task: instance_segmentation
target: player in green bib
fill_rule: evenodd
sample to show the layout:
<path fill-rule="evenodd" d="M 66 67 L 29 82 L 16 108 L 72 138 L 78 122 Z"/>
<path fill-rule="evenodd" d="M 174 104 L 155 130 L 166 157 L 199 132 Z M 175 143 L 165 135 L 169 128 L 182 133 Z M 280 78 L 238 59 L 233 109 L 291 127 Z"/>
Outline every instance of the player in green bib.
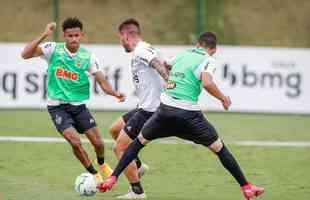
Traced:
<path fill-rule="evenodd" d="M 73 57 L 68 56 L 66 52 L 64 43 L 56 43 L 55 48 L 51 55 L 47 72 L 48 76 L 48 83 L 47 85 L 48 97 L 52 99 L 58 99 L 67 102 L 78 102 L 90 99 L 89 98 L 89 89 L 90 87 L 88 75 L 85 72 L 90 66 L 91 53 L 88 50 L 81 46 L 80 48 Z"/>
<path fill-rule="evenodd" d="M 95 150 L 97 158 L 96 161 L 103 175 L 108 176 L 111 172 L 111 168 L 104 162 L 104 145 L 102 141 L 101 135 L 94 119 L 84 102 L 90 98 L 90 89 L 89 76 L 93 75 L 104 92 L 115 97 L 120 101 L 124 101 L 125 95 L 113 90 L 111 86 L 105 78 L 105 76 L 99 65 L 98 60 L 94 54 L 80 44 L 83 34 L 83 25 L 78 18 L 67 18 L 62 25 L 65 42 L 48 42 L 41 44 L 43 40 L 52 34 L 56 26 L 55 22 L 47 24 L 46 28 L 39 38 L 32 41 L 26 45 L 22 52 L 22 58 L 27 59 L 38 56 L 47 61 L 48 65 L 47 73 L 48 81 L 47 87 L 48 105 L 47 107 L 52 120 L 56 128 L 61 134 L 70 144 L 74 154 L 86 169 L 89 172 L 95 176 L 97 183 L 102 182 L 102 177 L 95 168 L 83 147 L 78 133 L 83 134 L 89 139 Z"/>
<path fill-rule="evenodd" d="M 208 148 L 217 155 L 222 164 L 232 175 L 240 185 L 246 200 L 264 193 L 264 188 L 256 186 L 248 182 L 234 157 L 218 136 L 217 132 L 213 125 L 206 120 L 197 103 L 200 94 L 203 88 L 210 94 L 222 102 L 223 107 L 227 110 L 231 104 L 230 98 L 221 92 L 213 81 L 215 69 L 215 60 L 212 56 L 216 51 L 217 40 L 215 35 L 210 32 L 206 32 L 201 35 L 195 48 L 186 51 L 179 54 L 169 63 L 172 67 L 165 92 L 161 96 L 161 104 L 151 118 L 146 122 L 139 135 L 126 150 L 112 174 L 109 178 L 99 185 L 99 190 L 103 192 L 112 188 L 121 173 L 132 160 L 136 158 L 140 150 L 149 142 L 155 139 L 174 136 L 200 144 Z"/>

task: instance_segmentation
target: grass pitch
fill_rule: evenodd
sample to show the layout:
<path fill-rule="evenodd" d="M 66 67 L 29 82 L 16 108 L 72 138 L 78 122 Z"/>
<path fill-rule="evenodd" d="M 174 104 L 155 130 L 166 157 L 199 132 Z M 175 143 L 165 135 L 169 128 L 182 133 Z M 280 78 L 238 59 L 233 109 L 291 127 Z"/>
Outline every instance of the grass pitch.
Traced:
<path fill-rule="evenodd" d="M 123 175 L 114 189 L 106 193 L 98 193 L 93 197 L 82 197 L 74 191 L 73 186 L 76 176 L 85 171 L 79 163 L 72 155 L 69 145 L 65 143 L 2 142 L 0 144 L 0 200 L 47 200 L 62 199 L 67 200 L 91 198 L 101 200 L 115 199 L 117 195 L 125 193 L 129 187 Z M 221 165 L 215 156 L 205 148 L 200 146 L 187 144 L 166 144 L 154 143 L 145 148 L 141 153 L 142 159 L 149 165 L 151 170 L 142 180 L 149 199 L 166 200 L 210 199 L 215 200 L 238 200 L 243 198 L 239 188 L 235 181 Z M 310 175 L 309 171 L 310 161 L 309 147 L 260 147 L 252 146 L 244 147 L 233 145 L 228 145 L 239 161 L 249 180 L 266 187 L 266 193 L 259 199 L 274 200 L 310 200 Z M 206 116 L 214 124 L 225 141 L 254 140 L 296 141 L 310 141 L 310 123 L 309 116 L 236 114 L 226 113 L 211 113 Z M 42 111 L 9 111 L 0 111 L 0 136 L 59 136 L 54 129 L 47 113 Z M 107 129 L 113 120 L 120 116 L 120 112 L 95 112 L 94 114 L 105 138 L 111 139 L 107 134 Z M 114 167 L 116 162 L 111 150 L 111 144 L 107 144 L 106 160 Z M 83 145 L 94 159 L 94 154 L 90 144 Z"/>

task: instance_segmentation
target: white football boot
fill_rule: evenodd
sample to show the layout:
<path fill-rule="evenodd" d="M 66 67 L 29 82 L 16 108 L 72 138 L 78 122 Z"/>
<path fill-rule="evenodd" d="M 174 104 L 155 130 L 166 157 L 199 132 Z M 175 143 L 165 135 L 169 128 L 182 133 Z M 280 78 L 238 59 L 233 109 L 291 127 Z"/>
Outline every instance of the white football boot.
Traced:
<path fill-rule="evenodd" d="M 139 194 L 134 193 L 130 188 L 128 192 L 129 193 L 122 195 L 116 197 L 119 199 L 145 199 L 147 198 L 145 193 Z"/>
<path fill-rule="evenodd" d="M 119 199 L 146 199 L 146 195 L 145 193 L 139 194 L 134 193 L 131 189 L 131 187 L 130 187 L 127 194 L 121 195 L 116 197 Z M 138 170 L 138 174 L 139 178 L 140 178 L 147 173 L 148 170 L 149 172 L 149 166 L 143 163 L 142 163 L 141 167 Z"/>

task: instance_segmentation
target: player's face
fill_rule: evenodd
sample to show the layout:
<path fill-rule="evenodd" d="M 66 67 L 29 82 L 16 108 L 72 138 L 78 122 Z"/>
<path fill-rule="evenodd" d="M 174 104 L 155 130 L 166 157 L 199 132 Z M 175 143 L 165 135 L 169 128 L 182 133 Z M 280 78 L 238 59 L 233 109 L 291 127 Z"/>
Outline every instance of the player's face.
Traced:
<path fill-rule="evenodd" d="M 210 56 L 214 55 L 216 53 L 217 49 L 216 47 L 214 48 L 206 48 L 206 50 Z"/>
<path fill-rule="evenodd" d="M 131 46 L 132 46 L 130 40 L 129 36 L 128 38 L 128 33 L 126 32 L 122 32 L 122 30 L 119 34 L 120 42 L 121 44 L 124 48 L 126 52 L 132 52 L 132 50 L 133 50 Z"/>
<path fill-rule="evenodd" d="M 64 35 L 66 46 L 71 50 L 77 50 L 79 48 L 80 42 L 83 36 L 83 33 L 80 28 L 76 27 L 78 28 L 69 28 L 64 31 Z"/>

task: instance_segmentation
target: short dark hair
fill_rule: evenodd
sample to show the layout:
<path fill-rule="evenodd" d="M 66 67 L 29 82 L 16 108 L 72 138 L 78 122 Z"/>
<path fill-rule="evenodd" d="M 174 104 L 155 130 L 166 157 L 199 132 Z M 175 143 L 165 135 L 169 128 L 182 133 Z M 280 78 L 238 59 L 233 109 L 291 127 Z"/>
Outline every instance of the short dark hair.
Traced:
<path fill-rule="evenodd" d="M 76 17 L 71 17 L 67 18 L 63 21 L 62 26 L 62 30 L 65 31 L 66 29 L 75 28 L 81 28 L 79 29 L 83 30 L 83 25 L 81 21 Z"/>
<path fill-rule="evenodd" d="M 198 40 L 198 43 L 204 47 L 211 48 L 216 48 L 217 42 L 217 38 L 215 34 L 211 32 L 203 32 L 205 33 L 201 34 Z"/>
<path fill-rule="evenodd" d="M 140 29 L 140 25 L 139 23 L 136 19 L 132 18 L 128 18 L 130 19 L 127 19 L 120 24 L 118 28 L 119 32 L 126 26 L 129 25 L 133 25 L 137 27 L 138 33 L 139 35 L 141 31 Z"/>

